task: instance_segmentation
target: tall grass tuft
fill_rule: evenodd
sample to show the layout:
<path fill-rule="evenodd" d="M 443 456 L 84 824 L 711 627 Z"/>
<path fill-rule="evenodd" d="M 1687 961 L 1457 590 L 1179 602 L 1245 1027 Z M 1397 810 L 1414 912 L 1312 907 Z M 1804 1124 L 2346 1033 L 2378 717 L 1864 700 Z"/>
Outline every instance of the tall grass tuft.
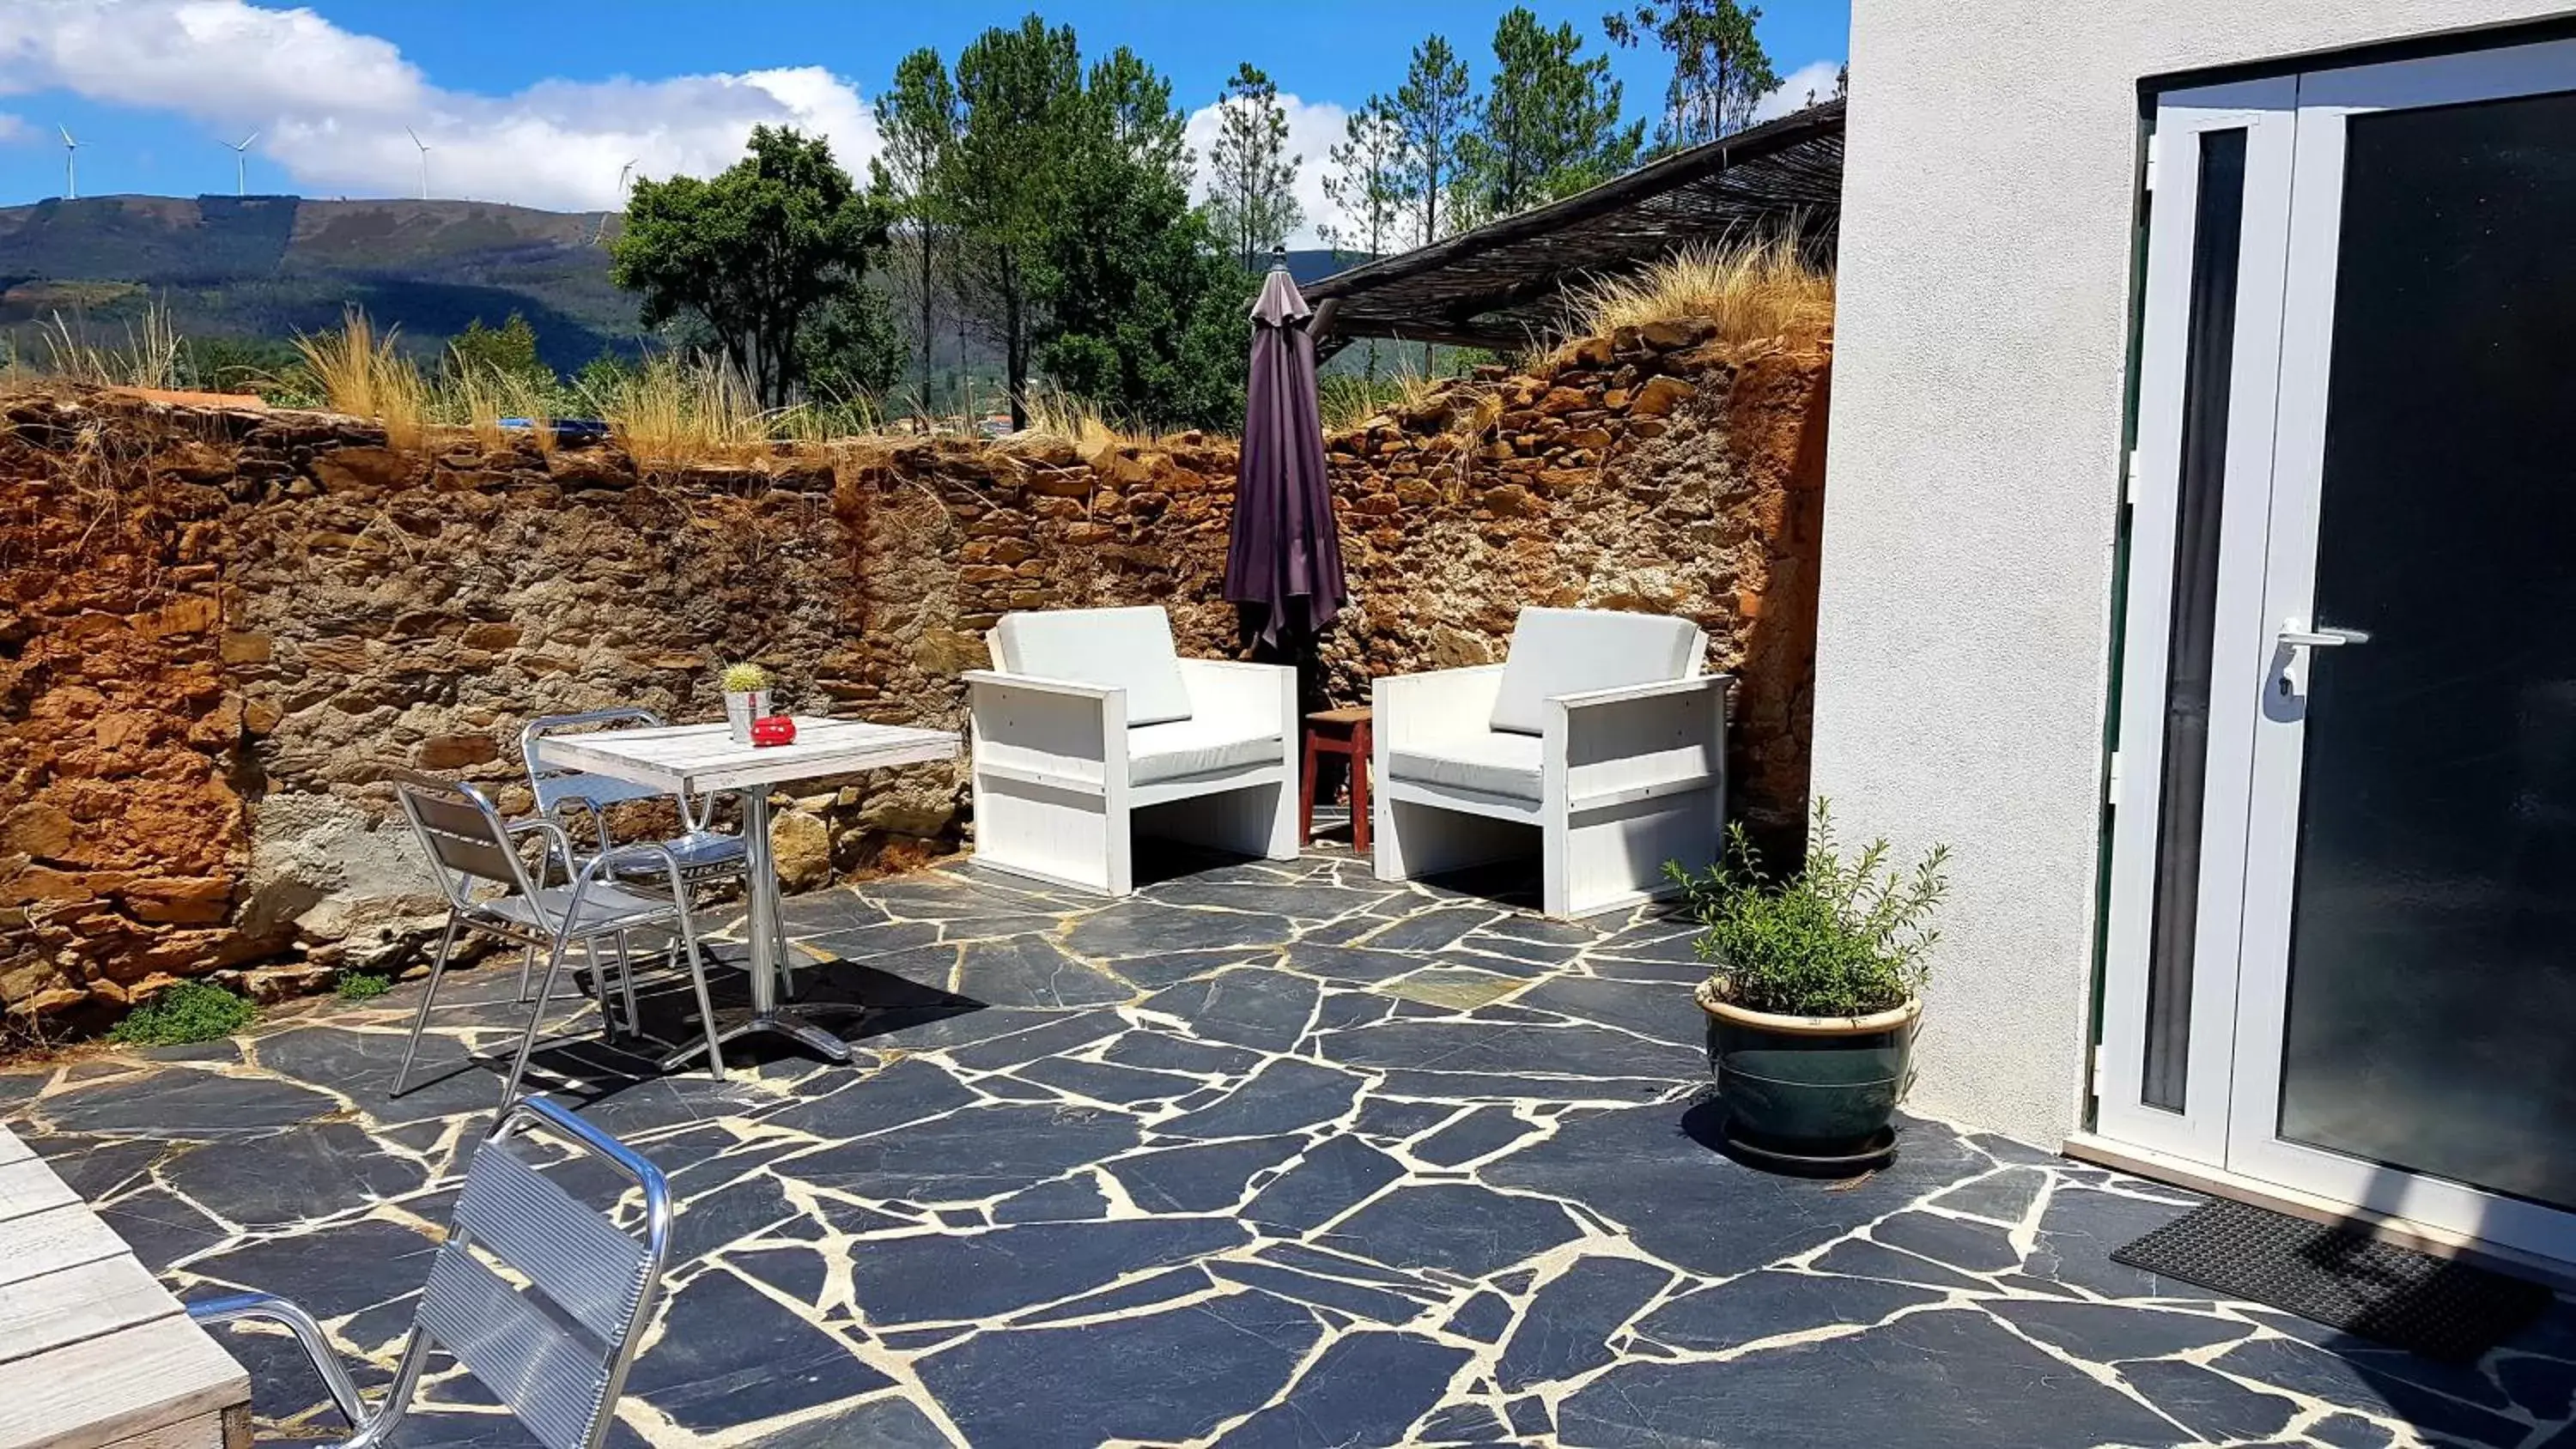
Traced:
<path fill-rule="evenodd" d="M 1150 444 L 1152 438 L 1123 428 L 1112 422 L 1097 403 L 1051 386 L 1031 387 L 1022 404 L 1028 423 L 1019 436 L 1033 440 L 1064 443 L 1087 459 L 1098 459 L 1124 445 Z"/>
<path fill-rule="evenodd" d="M 1329 433 L 1358 427 L 1381 414 L 1411 411 L 1427 400 L 1433 392 L 1457 380 L 1453 377 L 1429 374 L 1407 365 L 1371 378 L 1353 374 L 1329 374 L 1319 379 L 1318 388 L 1322 427 Z"/>
<path fill-rule="evenodd" d="M 497 405 L 501 415 L 526 419 L 532 431 L 532 441 L 541 455 L 551 456 L 556 450 L 558 441 L 555 426 L 560 407 L 560 390 L 551 380 L 520 373 L 501 373 L 496 376 Z"/>
<path fill-rule="evenodd" d="M 1633 274 L 1574 286 L 1567 295 L 1573 336 L 1600 336 L 1620 328 L 1688 318 L 1708 318 L 1716 324 L 1716 339 L 1733 342 L 1778 339 L 1800 345 L 1818 342 L 1833 323 L 1833 278 L 1809 262 L 1786 235 L 1686 247 Z"/>
<path fill-rule="evenodd" d="M 344 313 L 343 326 L 338 331 L 296 336 L 295 345 L 307 370 L 331 410 L 382 421 L 389 447 L 414 448 L 423 440 L 431 390 L 416 367 L 396 349 L 398 327 L 378 335 L 364 310 L 353 306 Z"/>
<path fill-rule="evenodd" d="M 500 421 L 507 405 L 502 399 L 502 378 L 493 370 L 458 360 L 441 391 L 442 410 L 450 415 L 449 421 L 461 422 L 485 452 L 500 450 L 507 442 Z"/>
<path fill-rule="evenodd" d="M 177 386 L 180 342 L 167 307 L 158 297 L 147 304 L 138 329 L 136 322 L 125 323 L 123 348 L 93 342 L 84 317 L 68 322 L 58 310 L 38 330 L 48 355 L 46 372 L 75 383 L 171 390 Z"/>
<path fill-rule="evenodd" d="M 748 386 L 732 368 L 717 360 L 686 361 L 665 353 L 651 358 L 641 368 L 619 373 L 602 388 L 587 395 L 597 414 L 610 425 L 612 436 L 640 462 L 678 465 L 737 460 L 766 446 L 777 420 L 759 408 Z"/>

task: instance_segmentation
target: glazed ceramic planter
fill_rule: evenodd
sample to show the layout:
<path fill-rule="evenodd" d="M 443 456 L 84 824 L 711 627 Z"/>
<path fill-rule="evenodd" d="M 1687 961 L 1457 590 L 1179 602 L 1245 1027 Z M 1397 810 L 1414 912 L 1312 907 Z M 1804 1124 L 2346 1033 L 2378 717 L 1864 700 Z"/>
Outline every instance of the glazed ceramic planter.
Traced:
<path fill-rule="evenodd" d="M 1714 979 L 1700 984 L 1695 997 L 1709 1020 L 1711 1054 L 1730 1137 L 1759 1148 L 1822 1160 L 1869 1152 L 1883 1145 L 1908 1074 L 1911 1048 L 1921 1009 L 1919 1000 L 1888 1011 L 1852 1018 L 1791 1016 L 1751 1010 L 1719 1000 Z"/>

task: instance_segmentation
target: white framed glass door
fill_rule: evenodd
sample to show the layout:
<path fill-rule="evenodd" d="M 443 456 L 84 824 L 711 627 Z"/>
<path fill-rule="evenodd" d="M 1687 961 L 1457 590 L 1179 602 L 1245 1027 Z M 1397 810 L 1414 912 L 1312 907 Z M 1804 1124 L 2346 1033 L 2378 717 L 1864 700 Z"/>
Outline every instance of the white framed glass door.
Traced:
<path fill-rule="evenodd" d="M 2152 142 L 2153 207 L 2147 245 L 2137 444 L 2131 471 L 2132 527 L 2105 989 L 2100 1128 L 2121 1141 L 2217 1166 L 2223 1164 L 2229 1103 L 2252 715 L 2227 704 L 2249 694 L 2261 642 L 2238 623 L 2261 597 L 2297 85 L 2291 76 L 2171 94 L 2159 106 Z"/>
<path fill-rule="evenodd" d="M 2562 42 L 2308 75 L 2300 89 L 2263 617 L 2275 629 L 2255 733 L 2229 1166 L 2234 1171 L 2562 1257 L 2576 1248 L 2576 843 L 2576 299 L 2576 45 Z"/>
<path fill-rule="evenodd" d="M 2576 43 L 2548 43 L 2333 70 L 2169 98 L 2160 112 L 2140 381 L 2140 424 L 2099 1124 L 2103 1134 L 2309 1194 L 2564 1258 L 2576 1258 L 2576 358 Z M 2246 155 L 2221 445 L 2207 438 L 2209 371 L 2190 352 L 2210 338 L 2206 243 L 2173 261 L 2214 213 L 2166 178 L 2210 174 L 2213 98 L 2243 102 Z"/>

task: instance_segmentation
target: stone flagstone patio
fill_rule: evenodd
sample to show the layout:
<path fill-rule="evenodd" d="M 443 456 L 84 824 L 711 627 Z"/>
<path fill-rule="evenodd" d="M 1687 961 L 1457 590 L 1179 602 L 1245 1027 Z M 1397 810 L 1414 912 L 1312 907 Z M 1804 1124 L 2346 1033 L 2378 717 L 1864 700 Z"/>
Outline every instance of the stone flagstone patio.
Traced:
<path fill-rule="evenodd" d="M 952 868 L 791 901 L 808 995 L 869 1006 L 834 1019 L 862 1050 L 854 1068 L 783 1056 L 660 1079 L 578 1033 L 541 1052 L 537 1075 L 666 1169 L 682 1202 L 668 1296 L 612 1442 L 666 1446 L 1474 1445 L 1690 1446 L 2226 1444 L 2576 1446 L 2576 1312 L 2567 1303 L 2474 1369 L 2447 1368 L 2109 1263 L 2109 1250 L 2189 1208 L 2189 1196 L 1916 1118 L 1895 1167 L 1851 1184 L 1771 1179 L 1713 1152 L 1687 932 L 1650 911 L 1581 928 L 1441 888 L 1381 885 L 1346 854 L 1203 869 L 1109 904 Z M 455 978 L 466 1007 L 440 1015 L 430 1084 L 395 1102 L 384 1096 L 419 987 L 285 1017 L 242 1039 L 0 1075 L 0 1110 L 183 1296 L 254 1286 L 302 1299 L 381 1384 L 498 1078 L 464 1056 L 505 1044 L 517 973 L 499 960 Z M 284 1339 L 235 1333 L 268 1434 L 332 1437 L 340 1423 Z M 407 1443 L 525 1444 L 467 1378 L 447 1371 Z"/>

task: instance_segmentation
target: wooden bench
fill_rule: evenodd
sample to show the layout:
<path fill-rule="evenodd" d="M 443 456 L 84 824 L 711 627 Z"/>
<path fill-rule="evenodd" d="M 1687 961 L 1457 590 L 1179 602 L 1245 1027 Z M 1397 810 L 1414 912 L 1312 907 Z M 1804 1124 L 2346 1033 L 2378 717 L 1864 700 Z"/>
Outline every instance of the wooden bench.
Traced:
<path fill-rule="evenodd" d="M 250 1384 L 245 1370 L 203 1330 L 103 1221 L 9 1129 L 0 1126 L 0 1449 L 248 1449 Z"/>

